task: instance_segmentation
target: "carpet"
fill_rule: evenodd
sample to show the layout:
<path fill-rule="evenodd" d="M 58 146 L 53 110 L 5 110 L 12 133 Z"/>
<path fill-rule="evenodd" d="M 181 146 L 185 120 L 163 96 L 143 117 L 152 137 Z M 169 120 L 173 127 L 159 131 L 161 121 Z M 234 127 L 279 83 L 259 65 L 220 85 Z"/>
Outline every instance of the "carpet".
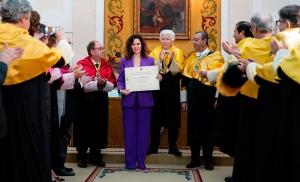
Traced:
<path fill-rule="evenodd" d="M 195 169 L 180 169 L 160 168 L 148 168 L 145 170 L 138 170 L 140 169 L 130 170 L 125 168 L 119 167 L 108 167 L 104 168 L 97 167 L 84 182 L 188 182 L 186 181 L 193 182 L 203 182 L 200 174 L 199 170 Z"/>

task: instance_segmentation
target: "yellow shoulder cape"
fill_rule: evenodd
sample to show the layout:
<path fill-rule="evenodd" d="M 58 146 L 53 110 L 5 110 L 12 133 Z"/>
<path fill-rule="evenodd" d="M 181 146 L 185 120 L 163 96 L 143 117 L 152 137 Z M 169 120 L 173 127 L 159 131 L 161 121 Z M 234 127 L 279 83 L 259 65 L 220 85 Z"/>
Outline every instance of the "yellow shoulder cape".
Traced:
<path fill-rule="evenodd" d="M 296 48 L 291 51 L 291 55 L 290 57 L 286 57 L 279 65 L 285 74 L 290 78 L 299 84 L 300 84 L 300 43 Z"/>
<path fill-rule="evenodd" d="M 250 58 L 255 60 L 259 63 L 261 64 L 266 63 L 272 61 L 272 60 L 268 58 L 271 56 L 270 43 L 272 39 L 272 37 L 271 37 L 264 39 L 260 39 L 250 38 L 251 37 L 241 40 L 238 44 L 238 46 L 241 52 L 242 52 L 241 59 L 246 59 Z M 240 88 L 232 88 L 222 81 L 223 74 L 227 64 L 224 64 L 220 69 L 217 83 L 217 87 L 221 94 L 225 96 L 235 96 L 240 90 L 242 94 L 243 94 L 253 98 L 257 98 L 258 90 L 258 86 L 249 80 Z M 237 60 L 232 54 L 227 62 L 228 63 L 232 61 L 237 61 Z"/>
<path fill-rule="evenodd" d="M 6 78 L 4 85 L 11 85 L 20 83 L 26 81 L 35 77 L 45 72 L 50 68 L 55 65 L 62 56 L 61 50 L 56 48 L 48 48 L 45 44 L 29 35 L 28 31 L 13 24 L 4 23 L 0 23 L 0 51 L 4 50 L 4 43 L 6 42 L 10 48 L 20 47 L 24 48 L 24 52 L 21 58 L 15 60 L 8 66 L 8 70 Z"/>
<path fill-rule="evenodd" d="M 245 47 L 241 56 L 241 59 L 247 59 L 249 58 L 254 60 L 258 62 L 256 63 L 263 64 L 271 61 L 274 59 L 267 59 L 271 56 L 270 43 L 273 37 L 269 37 L 269 38 L 264 39 L 246 38 L 243 43 Z M 258 94 L 259 86 L 249 80 L 242 86 L 241 91 L 241 93 L 249 97 L 257 99 Z"/>
<path fill-rule="evenodd" d="M 184 65 L 184 56 L 183 51 L 178 48 L 174 46 L 171 46 L 169 54 L 166 56 L 165 61 L 166 61 L 165 65 L 168 65 L 170 60 L 170 56 L 173 51 L 174 51 L 175 55 L 174 54 L 173 60 L 174 60 L 178 63 L 179 67 L 179 71 L 182 72 Z M 159 56 L 162 50 L 162 46 L 159 46 L 157 47 L 151 51 L 150 55 L 149 56 L 153 57 L 155 62 L 156 61 L 159 60 Z"/>
<path fill-rule="evenodd" d="M 216 84 L 208 81 L 206 78 L 200 77 L 198 72 L 194 72 L 195 64 L 197 64 L 198 57 L 196 56 L 196 52 L 195 52 L 189 56 L 185 61 L 186 64 L 185 65 L 182 74 L 187 77 L 192 79 L 196 79 L 200 81 L 204 84 L 209 86 L 213 86 Z M 199 71 L 204 70 L 208 71 L 211 70 L 220 68 L 224 63 L 224 59 L 222 55 L 219 51 L 217 51 L 203 58 L 200 63 Z"/>

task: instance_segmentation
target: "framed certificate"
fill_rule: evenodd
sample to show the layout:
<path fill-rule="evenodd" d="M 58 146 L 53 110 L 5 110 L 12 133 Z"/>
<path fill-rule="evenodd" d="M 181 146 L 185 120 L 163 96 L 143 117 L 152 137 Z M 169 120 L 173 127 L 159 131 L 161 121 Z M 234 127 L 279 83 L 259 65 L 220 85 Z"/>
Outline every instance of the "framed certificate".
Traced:
<path fill-rule="evenodd" d="M 146 66 L 144 67 L 135 67 L 125 68 L 125 79 L 126 89 L 130 89 L 130 91 L 141 91 L 158 90 L 160 89 L 159 84 L 159 80 L 157 79 L 158 71 L 158 66 Z"/>

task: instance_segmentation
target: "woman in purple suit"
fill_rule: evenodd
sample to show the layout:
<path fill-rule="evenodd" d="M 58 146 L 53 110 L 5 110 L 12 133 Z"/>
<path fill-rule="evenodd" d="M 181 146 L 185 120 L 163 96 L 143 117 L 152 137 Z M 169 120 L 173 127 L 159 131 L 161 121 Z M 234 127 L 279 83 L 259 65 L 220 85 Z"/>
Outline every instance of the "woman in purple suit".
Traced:
<path fill-rule="evenodd" d="M 121 60 L 118 81 L 118 87 L 119 93 L 123 95 L 121 101 L 123 120 L 124 139 L 125 147 L 125 153 L 126 169 L 133 169 L 137 168 L 142 169 L 146 169 L 146 166 L 144 162 L 147 153 L 147 149 L 150 133 L 150 124 L 152 107 L 154 104 L 151 91 L 146 91 L 132 92 L 125 87 L 125 73 L 124 69 L 128 67 L 135 67 L 154 66 L 154 58 L 147 56 L 148 49 L 144 40 L 140 35 L 133 35 L 126 41 L 125 56 Z M 160 74 L 156 76 L 158 80 L 161 81 L 162 77 Z M 136 162 L 138 162 L 138 166 L 136 166 Z"/>

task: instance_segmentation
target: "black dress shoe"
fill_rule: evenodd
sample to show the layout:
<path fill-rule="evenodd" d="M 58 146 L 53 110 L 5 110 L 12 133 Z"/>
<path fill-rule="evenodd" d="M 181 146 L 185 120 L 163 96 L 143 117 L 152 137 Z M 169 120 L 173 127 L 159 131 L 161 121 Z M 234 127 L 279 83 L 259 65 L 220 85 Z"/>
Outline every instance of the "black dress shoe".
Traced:
<path fill-rule="evenodd" d="M 158 153 L 158 149 L 155 149 L 151 147 L 149 147 L 147 151 L 147 155 L 156 154 Z"/>
<path fill-rule="evenodd" d="M 224 182 L 236 182 L 236 181 L 233 177 L 229 176 L 227 178 L 226 176 L 224 180 L 226 181 Z"/>
<path fill-rule="evenodd" d="M 177 149 L 175 150 L 169 150 L 168 154 L 172 154 L 176 156 L 182 156 L 182 152 Z"/>
<path fill-rule="evenodd" d="M 200 162 L 195 162 L 191 161 L 190 163 L 186 165 L 186 168 L 192 168 L 199 167 L 200 166 Z"/>
<path fill-rule="evenodd" d="M 213 170 L 214 168 L 213 164 L 211 163 L 213 162 L 208 162 L 210 163 L 205 163 L 205 166 L 206 170 Z"/>
<path fill-rule="evenodd" d="M 71 171 L 67 171 L 66 169 L 57 169 L 53 171 L 56 173 L 54 174 L 61 176 L 75 176 L 75 173 Z M 60 181 L 62 181 L 61 179 Z"/>
<path fill-rule="evenodd" d="M 68 168 L 64 166 L 64 168 L 68 171 L 73 171 L 73 168 Z"/>
<path fill-rule="evenodd" d="M 85 160 L 78 160 L 78 167 L 82 168 L 86 168 L 87 166 L 87 164 Z"/>
<path fill-rule="evenodd" d="M 92 164 L 97 166 L 100 167 L 104 167 L 107 165 L 101 160 L 97 160 L 99 161 L 95 161 L 91 162 Z"/>

